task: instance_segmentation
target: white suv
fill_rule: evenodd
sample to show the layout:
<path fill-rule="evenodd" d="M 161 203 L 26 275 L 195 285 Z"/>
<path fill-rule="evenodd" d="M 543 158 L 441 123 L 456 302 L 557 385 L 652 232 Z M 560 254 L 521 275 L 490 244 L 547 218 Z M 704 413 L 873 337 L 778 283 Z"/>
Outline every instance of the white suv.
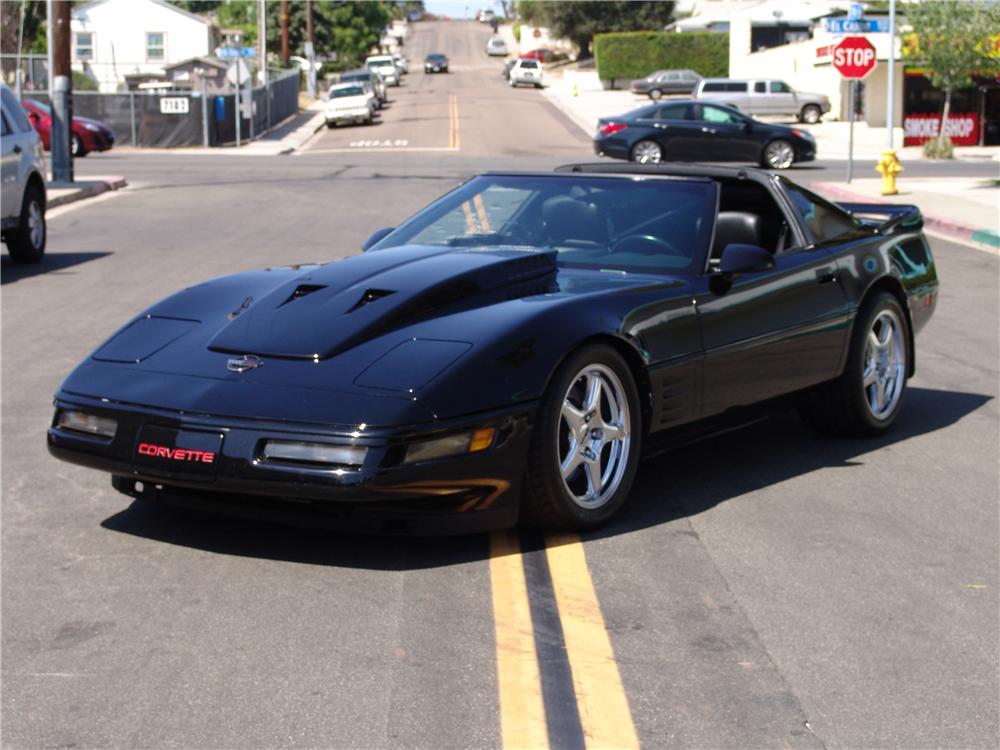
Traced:
<path fill-rule="evenodd" d="M 510 70 L 508 79 L 510 87 L 514 87 L 520 84 L 528 84 L 533 85 L 538 88 L 542 88 L 543 84 L 542 80 L 543 72 L 542 64 L 536 60 L 530 59 L 518 59 Z"/>
<path fill-rule="evenodd" d="M 362 82 L 358 81 L 334 85 L 329 92 L 329 97 L 325 107 L 325 116 L 327 127 L 332 128 L 343 122 L 362 122 L 366 124 L 372 124 L 374 116 L 374 96 L 369 94 Z"/>
<path fill-rule="evenodd" d="M 41 142 L 15 95 L 6 85 L 0 84 L 0 113 L 2 121 L 2 136 L 0 140 L 2 183 L 2 237 L 13 260 L 20 263 L 38 262 L 43 257 L 47 236 L 45 219 L 46 195 L 44 154 Z"/>
<path fill-rule="evenodd" d="M 366 58 L 365 63 L 365 67 L 379 73 L 383 78 L 387 86 L 396 86 L 400 85 L 400 71 L 396 64 L 392 55 L 379 55 Z"/>

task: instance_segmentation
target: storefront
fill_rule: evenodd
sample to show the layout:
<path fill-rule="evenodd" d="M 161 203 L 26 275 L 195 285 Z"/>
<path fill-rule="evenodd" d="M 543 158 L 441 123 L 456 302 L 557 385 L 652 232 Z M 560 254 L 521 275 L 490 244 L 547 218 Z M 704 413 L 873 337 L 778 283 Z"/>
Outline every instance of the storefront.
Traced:
<path fill-rule="evenodd" d="M 956 146 L 1000 145 L 1000 80 L 986 77 L 974 77 L 976 86 L 953 91 L 947 130 L 947 134 Z M 940 130 L 942 109 L 944 104 L 944 91 L 934 87 L 922 68 L 907 66 L 904 77 L 903 111 L 904 145 L 920 145 L 938 136 Z"/>

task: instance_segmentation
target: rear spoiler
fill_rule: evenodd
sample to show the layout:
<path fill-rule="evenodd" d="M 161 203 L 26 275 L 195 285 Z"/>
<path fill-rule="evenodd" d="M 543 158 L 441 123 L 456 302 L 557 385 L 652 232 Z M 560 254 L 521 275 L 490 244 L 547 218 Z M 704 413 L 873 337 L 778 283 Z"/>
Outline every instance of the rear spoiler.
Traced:
<path fill-rule="evenodd" d="M 861 203 L 837 202 L 839 206 L 866 225 L 875 227 L 877 234 L 892 234 L 897 232 L 918 231 L 923 227 L 923 217 L 919 207 L 912 205 L 877 203 Z"/>

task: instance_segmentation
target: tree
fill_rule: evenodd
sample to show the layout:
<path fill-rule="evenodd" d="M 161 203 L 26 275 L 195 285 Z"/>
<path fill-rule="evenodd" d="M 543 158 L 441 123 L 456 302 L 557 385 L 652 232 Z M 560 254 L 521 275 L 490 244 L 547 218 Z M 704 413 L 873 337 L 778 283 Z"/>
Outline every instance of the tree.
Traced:
<path fill-rule="evenodd" d="M 546 2 L 528 1 L 519 2 L 518 9 L 523 18 L 548 27 L 554 36 L 568 38 L 579 47 L 581 58 L 588 57 L 590 53 L 590 44 L 595 34 L 606 32 L 652 30 L 660 30 L 673 19 L 674 2 L 665 0 L 661 2 L 647 2 L 643 0 L 593 0 L 589 2 L 580 2 L 576 0 L 550 0 Z"/>
<path fill-rule="evenodd" d="M 313 33 L 316 55 L 327 55 L 336 51 L 339 66 L 357 66 L 362 62 L 372 48 L 377 46 L 385 27 L 391 22 L 394 4 L 389 3 L 344 0 L 313 2 Z M 289 5 L 289 17 L 288 24 L 289 46 L 293 53 L 303 54 L 306 37 L 306 6 L 302 0 L 290 0 Z M 275 50 L 280 43 L 279 3 L 270 1 L 266 6 L 268 46 Z"/>
<path fill-rule="evenodd" d="M 22 52 L 46 52 L 46 6 L 44 0 L 29 0 L 24 7 L 24 22 L 22 46 Z M 18 39 L 21 29 L 22 7 L 21 2 L 10 2 L 2 1 L 0 5 L 0 50 L 4 54 L 16 55 L 18 51 Z"/>
<path fill-rule="evenodd" d="M 944 149 L 946 142 L 946 125 L 950 112 L 953 89 L 974 86 L 973 74 L 994 76 L 1000 73 L 1000 55 L 997 48 L 996 32 L 1000 27 L 1000 4 L 963 0 L 931 0 L 927 2 L 909 2 L 904 9 L 907 21 L 912 27 L 912 34 L 903 46 L 903 55 L 929 70 L 932 85 L 945 91 L 937 149 Z"/>

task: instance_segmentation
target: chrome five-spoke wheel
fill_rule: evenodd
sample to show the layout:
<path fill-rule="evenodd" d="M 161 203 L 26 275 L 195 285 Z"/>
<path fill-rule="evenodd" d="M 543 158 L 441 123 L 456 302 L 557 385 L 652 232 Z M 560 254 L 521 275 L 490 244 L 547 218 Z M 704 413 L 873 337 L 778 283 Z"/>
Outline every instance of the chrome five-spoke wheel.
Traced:
<path fill-rule="evenodd" d="M 869 329 L 865 344 L 863 378 L 866 404 L 872 417 L 877 420 L 884 420 L 893 414 L 903 390 L 906 376 L 906 344 L 903 338 L 903 327 L 894 310 L 884 309 L 879 312 Z"/>
<path fill-rule="evenodd" d="M 650 140 L 641 140 L 632 148 L 631 155 L 632 160 L 638 163 L 659 163 L 662 159 L 662 150 L 659 144 Z"/>
<path fill-rule="evenodd" d="M 767 145 L 764 152 L 764 166 L 775 169 L 785 169 L 791 166 L 794 161 L 795 152 L 792 144 L 787 141 L 781 140 L 775 140 Z"/>
<path fill-rule="evenodd" d="M 610 369 L 600 364 L 593 364 L 582 369 L 573 380 L 563 399 L 557 442 L 557 451 L 562 479 L 570 498 L 583 508 L 592 509 L 602 507 L 619 487 L 627 465 L 631 446 L 629 408 L 622 383 Z"/>

